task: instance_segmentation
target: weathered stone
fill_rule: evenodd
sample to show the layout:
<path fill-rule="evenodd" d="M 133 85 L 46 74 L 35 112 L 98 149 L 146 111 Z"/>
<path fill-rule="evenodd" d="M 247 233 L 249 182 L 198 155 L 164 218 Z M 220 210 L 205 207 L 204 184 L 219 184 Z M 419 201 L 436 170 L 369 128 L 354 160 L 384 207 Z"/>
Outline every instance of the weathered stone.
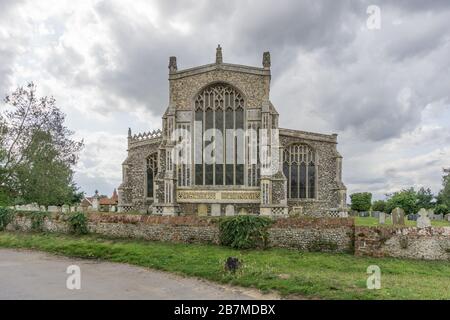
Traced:
<path fill-rule="evenodd" d="M 48 212 L 59 213 L 61 212 L 61 207 L 57 206 L 48 206 Z"/>
<path fill-rule="evenodd" d="M 66 205 L 64 205 L 61 207 L 61 211 L 62 213 L 66 213 L 70 212 L 70 206 Z"/>
<path fill-rule="evenodd" d="M 428 212 L 426 209 L 422 208 L 419 212 L 419 216 L 417 219 L 417 226 L 418 228 L 422 228 L 431 227 L 431 221 L 429 217 L 428 216 Z"/>
<path fill-rule="evenodd" d="M 218 64 L 209 64 L 184 70 L 178 68 L 175 57 L 170 57 L 169 72 L 169 100 L 168 107 L 162 118 L 162 131 L 134 134 L 129 129 L 127 140 L 127 157 L 122 166 L 123 180 L 119 188 L 119 211 L 146 211 L 151 206 L 153 214 L 162 214 L 170 205 L 174 213 L 179 211 L 183 214 L 197 214 L 199 204 L 206 203 L 211 206 L 212 216 L 219 212 L 212 207 L 213 204 L 227 205 L 232 204 L 239 208 L 244 203 L 248 214 L 259 213 L 260 210 L 276 216 L 287 216 L 287 208 L 302 207 L 302 213 L 313 216 L 326 216 L 331 208 L 336 208 L 337 212 L 344 212 L 346 208 L 346 188 L 342 181 L 342 158 L 337 150 L 337 134 L 323 134 L 287 129 L 272 130 L 278 128 L 279 115 L 270 100 L 270 56 L 268 52 L 264 54 L 263 67 L 253 67 L 223 63 L 221 57 Z M 174 128 L 192 132 L 196 112 L 201 112 L 194 103 L 200 103 L 204 109 L 209 100 L 204 99 L 209 89 L 225 97 L 230 94 L 240 98 L 230 102 L 224 101 L 220 103 L 235 103 L 243 107 L 244 120 L 243 127 L 249 128 L 267 129 L 275 134 L 271 140 L 277 157 L 285 152 L 296 155 L 303 154 L 307 164 L 313 163 L 316 167 L 316 174 L 314 193 L 309 193 L 306 199 L 293 194 L 288 200 L 287 179 L 283 172 L 282 161 L 273 161 L 270 167 L 273 172 L 267 175 L 255 168 L 249 162 L 244 166 L 247 185 L 232 186 L 227 184 L 227 189 L 239 192 L 253 190 L 260 185 L 259 198 L 266 192 L 269 203 L 263 203 L 259 199 L 231 198 L 211 199 L 209 194 L 203 198 L 183 197 L 179 191 L 192 191 L 209 193 L 211 181 L 198 183 L 194 166 L 189 170 L 181 170 L 169 156 L 174 149 L 173 145 L 169 143 Z M 270 187 L 264 193 L 259 179 L 263 176 L 270 182 Z M 208 107 L 221 108 L 215 104 L 217 100 L 213 99 Z M 280 140 L 279 148 L 274 145 L 273 140 Z M 205 179 L 216 177 L 214 173 L 208 174 Z M 153 181 L 153 186 L 147 186 L 147 181 Z M 189 150 L 190 155 L 196 153 Z"/>
<path fill-rule="evenodd" d="M 221 205 L 219 204 L 212 204 L 211 207 L 211 215 L 214 216 L 220 216 L 221 214 Z"/>
<path fill-rule="evenodd" d="M 398 208 L 393 209 L 392 214 L 391 212 L 392 222 L 395 225 L 405 225 L 405 219 L 404 221 L 405 214 L 404 210 L 400 208 L 396 207 Z"/>
<path fill-rule="evenodd" d="M 226 207 L 225 211 L 225 215 L 228 216 L 234 216 L 235 214 L 235 210 L 234 205 L 228 204 Z"/>
<path fill-rule="evenodd" d="M 239 211 L 239 215 L 247 215 L 248 214 L 248 210 L 245 208 L 240 208 Z"/>
<path fill-rule="evenodd" d="M 378 219 L 378 223 L 381 224 L 385 224 L 386 220 L 386 213 L 382 212 L 379 212 Z"/>
<path fill-rule="evenodd" d="M 39 209 L 39 211 L 46 212 L 47 211 L 45 206 L 40 206 Z"/>
<path fill-rule="evenodd" d="M 197 211 L 198 209 L 197 214 L 199 216 L 207 216 L 208 214 L 208 208 L 206 204 L 200 204 L 199 206 L 198 204 Z"/>

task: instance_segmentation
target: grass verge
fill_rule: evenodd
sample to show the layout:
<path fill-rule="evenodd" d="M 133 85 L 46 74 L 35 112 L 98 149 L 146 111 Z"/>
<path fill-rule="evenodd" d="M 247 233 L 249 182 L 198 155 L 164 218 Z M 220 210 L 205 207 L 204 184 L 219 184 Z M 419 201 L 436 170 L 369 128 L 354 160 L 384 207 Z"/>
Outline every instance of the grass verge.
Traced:
<path fill-rule="evenodd" d="M 73 257 L 92 258 L 135 265 L 172 272 L 182 275 L 197 277 L 221 283 L 257 288 L 263 291 L 278 291 L 282 296 L 299 295 L 312 298 L 335 299 L 450 299 L 450 262 L 415 261 L 385 258 L 381 259 L 358 257 L 348 254 L 337 254 L 302 252 L 284 249 L 257 250 L 241 251 L 213 245 L 182 244 L 128 240 L 108 239 L 93 235 L 81 236 L 74 236 L 55 234 L 32 234 L 0 232 L 0 247 L 34 249 Z M 379 265 L 382 274 L 380 290 L 366 290 L 367 270 L 368 265 Z M 223 270 L 224 260 L 230 256 L 240 257 L 244 264 L 243 268 L 234 275 Z"/>
<path fill-rule="evenodd" d="M 355 225 L 360 226 L 392 226 L 392 220 L 389 218 L 386 219 L 386 223 L 383 225 L 379 225 L 378 223 L 378 219 L 373 217 L 361 217 L 357 216 L 359 217 L 355 217 Z M 439 227 L 450 226 L 450 222 L 442 220 L 441 221 L 437 220 L 431 220 L 431 225 L 435 227 Z M 416 221 L 412 221 L 405 218 L 405 225 L 408 226 L 415 227 L 416 225 Z"/>

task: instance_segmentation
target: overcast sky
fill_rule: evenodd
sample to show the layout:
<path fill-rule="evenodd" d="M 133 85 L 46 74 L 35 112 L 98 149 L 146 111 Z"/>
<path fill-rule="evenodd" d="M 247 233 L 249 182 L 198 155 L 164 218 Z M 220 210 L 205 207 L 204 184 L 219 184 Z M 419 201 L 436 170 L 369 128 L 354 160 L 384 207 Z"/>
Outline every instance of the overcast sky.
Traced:
<path fill-rule="evenodd" d="M 3 96 L 31 80 L 38 84 L 40 95 L 54 95 L 58 104 L 67 115 L 67 124 L 86 145 L 76 170 L 76 183 L 89 195 L 96 189 L 108 195 L 121 183 L 121 164 L 126 156 L 126 136 L 128 126 L 135 132 L 161 128 L 160 116 L 168 104 L 168 57 L 177 56 L 179 69 L 214 62 L 217 43 L 223 47 L 224 62 L 261 66 L 263 51 L 270 51 L 272 58 L 272 76 L 271 99 L 280 114 L 280 127 L 340 135 L 338 149 L 344 158 L 344 180 L 350 193 L 369 190 L 377 198 L 383 198 L 384 194 L 411 186 L 426 186 L 437 192 L 441 186 L 442 167 L 450 167 L 450 1 L 397 0 L 393 1 L 244 1 L 186 1 L 50 1 L 0 0 L 0 95 Z M 367 28 L 368 5 L 377 5 L 381 11 L 381 29 Z"/>

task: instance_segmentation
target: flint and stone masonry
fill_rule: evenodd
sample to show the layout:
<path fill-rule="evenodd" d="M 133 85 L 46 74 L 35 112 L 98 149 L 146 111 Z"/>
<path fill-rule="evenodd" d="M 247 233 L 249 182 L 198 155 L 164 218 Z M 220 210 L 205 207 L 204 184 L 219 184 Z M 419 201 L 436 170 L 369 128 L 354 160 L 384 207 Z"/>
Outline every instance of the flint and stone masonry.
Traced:
<path fill-rule="evenodd" d="M 223 63 L 222 48 L 218 45 L 215 63 L 178 71 L 176 56 L 169 58 L 169 100 L 167 109 L 162 118 L 162 129 L 136 134 L 128 130 L 128 155 L 122 165 L 123 181 L 119 188 L 119 212 L 132 211 L 160 215 L 222 215 L 255 214 L 274 216 L 302 215 L 321 216 L 346 216 L 346 188 L 342 181 L 342 157 L 337 150 L 337 135 L 314 133 L 278 127 L 279 115 L 270 100 L 271 60 L 269 51 L 263 54 L 262 68 Z M 272 155 L 270 164 L 262 160 L 266 154 Z M 187 142 L 186 148 L 180 150 L 177 146 Z M 186 162 L 175 161 L 180 158 L 190 160 Z M 212 156 L 212 161 L 205 160 L 208 155 Z"/>

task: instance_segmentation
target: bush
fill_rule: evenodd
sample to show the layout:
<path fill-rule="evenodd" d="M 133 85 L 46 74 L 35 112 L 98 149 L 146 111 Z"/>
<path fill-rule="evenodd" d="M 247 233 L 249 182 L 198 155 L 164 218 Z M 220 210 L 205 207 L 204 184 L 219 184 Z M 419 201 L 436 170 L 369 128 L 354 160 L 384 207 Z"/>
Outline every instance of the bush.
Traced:
<path fill-rule="evenodd" d="M 71 232 L 78 235 L 82 234 L 86 234 L 88 233 L 87 222 L 87 218 L 85 214 L 81 212 L 75 212 L 70 214 L 67 221 L 71 229 Z"/>
<path fill-rule="evenodd" d="M 372 205 L 372 210 L 374 211 L 385 212 L 386 208 L 386 201 L 382 200 L 376 200 L 378 201 L 374 201 Z"/>
<path fill-rule="evenodd" d="M 365 193 L 355 193 L 350 196 L 351 200 L 351 209 L 357 211 L 369 211 L 371 207 L 372 194 L 367 192 L 363 192 Z"/>
<path fill-rule="evenodd" d="M 434 210 L 434 213 L 438 215 L 440 214 L 445 215 L 449 213 L 450 211 L 448 207 L 444 204 L 440 204 L 436 206 Z"/>
<path fill-rule="evenodd" d="M 256 216 L 244 215 L 246 216 L 237 216 L 221 219 L 219 223 L 220 237 L 220 243 L 223 245 L 238 249 L 263 248 L 267 247 L 268 235 L 267 229 L 273 221 L 269 218 Z"/>
<path fill-rule="evenodd" d="M 15 211 L 11 209 L 2 207 L 0 207 L 0 231 L 1 231 L 5 230 L 7 226 L 12 220 L 14 216 Z"/>
<path fill-rule="evenodd" d="M 417 195 L 413 188 L 407 189 L 395 193 L 391 195 L 387 202 L 386 206 L 386 210 L 389 214 L 394 208 L 398 207 L 404 210 L 406 214 L 413 214 L 418 212 L 417 203 Z"/>

